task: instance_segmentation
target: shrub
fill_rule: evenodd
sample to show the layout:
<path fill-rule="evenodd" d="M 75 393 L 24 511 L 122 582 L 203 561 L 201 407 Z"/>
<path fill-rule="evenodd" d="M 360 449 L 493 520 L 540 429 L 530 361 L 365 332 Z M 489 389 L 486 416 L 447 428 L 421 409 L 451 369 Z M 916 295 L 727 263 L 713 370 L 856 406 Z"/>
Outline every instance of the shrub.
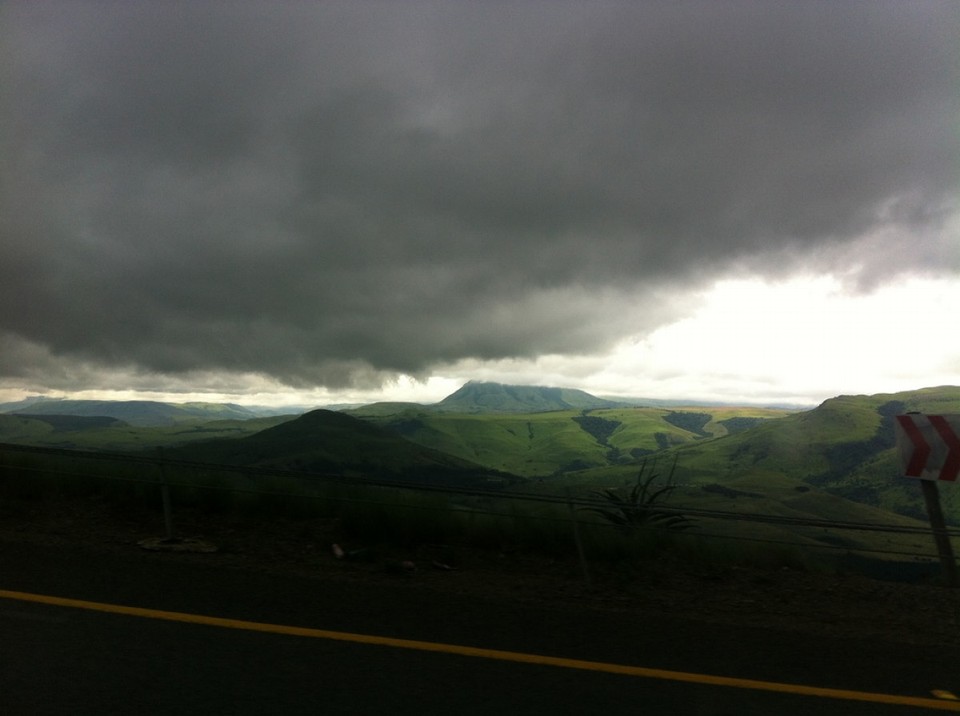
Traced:
<path fill-rule="evenodd" d="M 593 491 L 593 495 L 607 503 L 601 507 L 585 507 L 581 509 L 598 514 L 610 523 L 624 529 L 631 530 L 641 527 L 655 527 L 679 530 L 691 527 L 691 519 L 677 510 L 663 507 L 657 501 L 665 498 L 677 487 L 672 483 L 676 465 L 675 459 L 665 485 L 653 485 L 661 475 L 654 471 L 655 462 L 647 475 L 647 460 L 643 461 L 635 485 L 629 488 L 624 487 Z"/>

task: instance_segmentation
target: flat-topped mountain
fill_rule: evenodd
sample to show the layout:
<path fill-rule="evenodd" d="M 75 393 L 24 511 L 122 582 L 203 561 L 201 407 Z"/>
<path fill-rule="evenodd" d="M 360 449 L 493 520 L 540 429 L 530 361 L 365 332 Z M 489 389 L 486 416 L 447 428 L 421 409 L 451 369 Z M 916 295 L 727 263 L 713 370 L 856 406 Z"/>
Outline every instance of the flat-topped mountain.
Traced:
<path fill-rule="evenodd" d="M 581 390 L 551 387 L 507 385 L 493 382 L 475 382 L 471 381 L 430 408 L 445 412 L 470 413 L 484 412 L 497 413 L 529 413 L 559 410 L 612 408 L 621 406 L 621 403 L 599 398 Z"/>

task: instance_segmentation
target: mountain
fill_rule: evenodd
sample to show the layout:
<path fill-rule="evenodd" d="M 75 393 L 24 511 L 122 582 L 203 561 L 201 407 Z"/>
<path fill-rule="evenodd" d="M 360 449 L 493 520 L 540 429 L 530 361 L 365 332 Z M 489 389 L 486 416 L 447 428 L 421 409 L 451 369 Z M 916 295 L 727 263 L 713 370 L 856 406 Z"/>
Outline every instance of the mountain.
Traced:
<path fill-rule="evenodd" d="M 33 406 L 38 406 L 32 412 L 43 413 L 42 405 L 49 402 L 54 402 L 62 400 L 39 395 L 37 396 L 31 396 L 18 401 L 2 403 L 0 403 L 0 414 L 6 413 L 10 413 Z"/>
<path fill-rule="evenodd" d="M 479 486 L 500 485 L 520 479 L 453 456 L 409 442 L 393 432 L 342 413 L 328 410 L 314 410 L 297 418 L 247 437 L 196 443 L 169 451 L 170 457 L 211 463 L 301 471 L 411 482 Z"/>
<path fill-rule="evenodd" d="M 418 411 L 431 410 L 433 406 L 410 402 L 392 401 L 384 401 L 358 406 L 354 406 L 346 408 L 341 408 L 334 406 L 326 406 L 326 409 L 333 410 L 337 410 L 356 417 L 371 417 L 392 416 L 413 411 Z"/>
<path fill-rule="evenodd" d="M 576 409 L 581 410 L 620 407 L 621 403 L 602 399 L 580 390 L 550 387 L 508 385 L 491 382 L 475 382 L 471 381 L 452 394 L 430 407 L 431 410 L 458 413 L 528 413 Z"/>
<path fill-rule="evenodd" d="M 294 418 L 288 415 L 247 418 L 239 420 L 185 419 L 169 425 L 131 425 L 127 422 L 106 416 L 49 415 L 24 413 L 0 414 L 0 442 L 42 447 L 117 452 L 135 451 L 168 447 L 218 438 L 233 439 L 250 435 Z"/>
<path fill-rule="evenodd" d="M 112 401 L 55 399 L 43 398 L 20 401 L 0 407 L 7 414 L 24 415 L 106 417 L 122 421 L 132 426 L 145 427 L 167 426 L 190 420 L 244 420 L 266 415 L 262 410 L 253 410 L 236 404 L 204 403 L 199 402 L 176 404 L 154 401 Z"/>

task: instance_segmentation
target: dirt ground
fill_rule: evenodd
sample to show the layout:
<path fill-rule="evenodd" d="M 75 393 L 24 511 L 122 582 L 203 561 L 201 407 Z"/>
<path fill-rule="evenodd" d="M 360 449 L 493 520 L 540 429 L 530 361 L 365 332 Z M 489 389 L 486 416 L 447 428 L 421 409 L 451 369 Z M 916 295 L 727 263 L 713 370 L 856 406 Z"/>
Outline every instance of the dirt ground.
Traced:
<path fill-rule="evenodd" d="M 594 609 L 647 612 L 703 621 L 838 636 L 874 637 L 902 643 L 960 645 L 960 591 L 931 584 L 909 584 L 874 580 L 856 575 L 834 575 L 790 569 L 766 570 L 684 563 L 667 557 L 625 565 L 588 562 L 588 576 L 572 548 L 570 558 L 558 559 L 516 550 L 480 550 L 448 545 L 419 545 L 408 548 L 353 544 L 343 538 L 336 521 L 235 518 L 180 510 L 176 516 L 176 534 L 183 541 L 165 542 L 165 527 L 160 515 L 122 515 L 113 507 L 90 500 L 79 503 L 15 501 L 0 501 L 0 536 L 6 543 L 27 542 L 140 554 L 153 547 L 155 559 L 185 560 L 256 572 L 306 574 L 332 580 L 350 580 L 388 588 L 398 580 L 437 596 L 447 593 L 506 598 L 525 603 L 560 603 Z"/>

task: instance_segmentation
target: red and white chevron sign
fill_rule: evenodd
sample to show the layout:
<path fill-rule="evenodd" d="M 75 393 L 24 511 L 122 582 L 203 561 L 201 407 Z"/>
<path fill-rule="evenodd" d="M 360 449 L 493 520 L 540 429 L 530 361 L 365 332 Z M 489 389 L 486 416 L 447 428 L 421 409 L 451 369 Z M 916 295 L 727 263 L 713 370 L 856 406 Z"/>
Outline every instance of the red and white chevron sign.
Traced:
<path fill-rule="evenodd" d="M 955 481 L 960 473 L 960 415 L 934 415 L 909 414 L 896 416 L 896 436 L 900 459 L 901 471 L 904 476 L 929 480 Z"/>

